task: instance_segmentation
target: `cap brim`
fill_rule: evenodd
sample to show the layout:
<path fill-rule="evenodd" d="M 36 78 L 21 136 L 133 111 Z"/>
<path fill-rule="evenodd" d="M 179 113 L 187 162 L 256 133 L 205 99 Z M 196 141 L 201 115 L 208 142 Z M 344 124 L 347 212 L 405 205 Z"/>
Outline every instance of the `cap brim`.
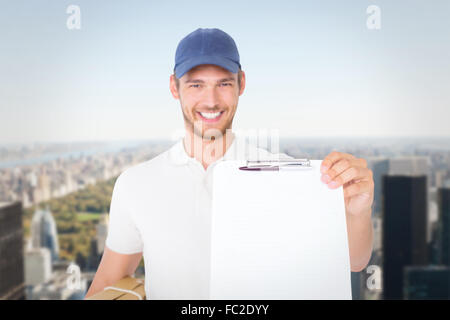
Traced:
<path fill-rule="evenodd" d="M 181 78 L 184 74 L 193 68 L 199 65 L 207 64 L 211 64 L 219 66 L 233 73 L 237 73 L 239 69 L 239 64 L 233 60 L 222 57 L 214 56 L 196 56 L 185 61 L 175 67 L 175 71 L 177 78 Z"/>

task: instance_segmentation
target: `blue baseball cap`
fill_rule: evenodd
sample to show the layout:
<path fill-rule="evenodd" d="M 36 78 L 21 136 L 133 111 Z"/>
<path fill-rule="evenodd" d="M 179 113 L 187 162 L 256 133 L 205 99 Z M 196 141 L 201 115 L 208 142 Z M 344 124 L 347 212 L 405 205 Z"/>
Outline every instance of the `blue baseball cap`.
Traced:
<path fill-rule="evenodd" d="M 233 73 L 237 73 L 240 67 L 240 59 L 237 47 L 233 39 L 228 34 L 221 30 L 216 28 L 199 28 L 192 32 L 182 39 L 179 43 L 176 50 L 174 72 L 179 79 L 187 72 L 198 65 L 207 64 L 212 64 L 224 68 Z"/>

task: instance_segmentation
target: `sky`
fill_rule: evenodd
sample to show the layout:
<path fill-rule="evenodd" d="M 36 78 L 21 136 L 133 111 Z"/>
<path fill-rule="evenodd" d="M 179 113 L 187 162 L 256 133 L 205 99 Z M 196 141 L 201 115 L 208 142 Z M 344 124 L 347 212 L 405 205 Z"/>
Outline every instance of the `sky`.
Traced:
<path fill-rule="evenodd" d="M 429 2 L 416 0 L 266 1 L 136 1 L 99 0 L 43 1 L 3 0 L 0 15 L 0 143 L 14 143 L 169 138 L 184 128 L 179 102 L 172 97 L 169 90 L 169 77 L 173 70 L 175 51 L 178 43 L 184 36 L 198 28 L 220 28 L 233 37 L 239 50 L 242 68 L 246 73 L 246 89 L 240 100 L 232 128 L 241 130 L 262 129 L 278 130 L 281 137 L 323 137 L 450 136 L 450 1 L 440 0 Z M 371 4 L 380 7 L 381 29 L 369 30 L 365 23 L 370 15 L 366 11 Z M 65 25 L 70 15 L 65 12 L 70 4 L 80 7 L 81 28 L 71 30 Z"/>

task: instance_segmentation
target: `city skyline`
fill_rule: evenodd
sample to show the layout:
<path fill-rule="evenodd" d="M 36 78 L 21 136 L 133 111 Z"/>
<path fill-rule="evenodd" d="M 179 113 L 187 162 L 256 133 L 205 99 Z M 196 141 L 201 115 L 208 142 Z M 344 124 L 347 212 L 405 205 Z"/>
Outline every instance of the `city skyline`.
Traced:
<path fill-rule="evenodd" d="M 38 145 L 79 144 L 112 143 L 116 143 L 124 145 L 128 143 L 134 144 L 139 143 L 169 141 L 174 141 L 179 137 L 179 133 L 184 129 L 177 129 L 167 136 L 155 137 L 143 137 L 131 139 L 127 138 L 117 139 L 68 139 L 66 140 L 54 138 L 47 140 L 42 140 L 32 139 L 24 141 L 20 140 L 16 141 L 0 141 L 0 147 L 11 147 L 34 146 Z M 318 139 L 322 140 L 329 139 L 338 139 L 342 140 L 347 139 L 355 140 L 376 139 L 382 140 L 391 138 L 396 139 L 414 140 L 418 139 L 425 140 L 439 140 L 441 141 L 450 139 L 450 134 L 444 135 L 383 135 L 357 135 L 355 136 L 349 135 L 287 135 L 279 136 L 280 140 L 297 139 Z M 254 130 L 271 130 L 271 128 L 260 128 L 236 129 L 232 128 L 233 132 L 239 131 L 244 132 Z"/>
<path fill-rule="evenodd" d="M 49 272 L 51 256 L 45 252 L 29 250 L 25 247 L 25 266 L 29 266 L 34 275 L 41 277 L 40 283 L 32 288 L 27 286 L 27 297 L 33 299 L 67 299 L 72 292 L 65 287 L 70 257 L 74 257 L 82 272 L 82 278 L 89 282 L 96 267 L 104 238 L 106 224 L 101 227 L 87 227 L 83 231 L 75 229 L 90 220 L 93 224 L 105 217 L 113 185 L 111 180 L 128 167 L 146 161 L 168 149 L 170 143 L 166 142 L 159 144 L 147 144 L 137 145 L 133 148 L 120 149 L 107 153 L 101 152 L 100 145 L 92 144 L 98 149 L 96 153 L 75 158 L 59 158 L 27 166 L 22 166 L 0 169 L 0 205 L 10 205 L 19 202 L 27 213 L 24 225 L 24 240 L 33 234 L 33 228 L 29 221 L 39 208 L 52 208 L 56 220 L 64 254 L 62 260 L 51 266 L 51 278 Z M 420 294 L 427 296 L 439 295 L 429 290 L 446 290 L 445 286 L 434 285 L 437 277 L 444 277 L 448 270 L 439 265 L 439 230 L 448 230 L 448 200 L 442 195 L 450 189 L 450 152 L 448 145 L 441 148 L 411 140 L 401 143 L 389 140 L 374 140 L 369 143 L 356 139 L 350 141 L 334 138 L 333 140 L 293 139 L 280 144 L 281 151 L 298 158 L 306 155 L 319 159 L 328 154 L 333 146 L 339 146 L 340 150 L 362 157 L 368 161 L 368 167 L 373 170 L 375 189 L 373 208 L 374 244 L 372 258 L 366 270 L 352 274 L 353 299 L 380 299 L 385 287 L 380 285 L 379 270 L 383 270 L 383 217 L 387 191 L 394 200 L 388 202 L 395 205 L 397 195 L 403 195 L 402 188 L 383 189 L 381 181 L 388 177 L 422 181 L 422 189 L 411 198 L 426 201 L 426 222 L 421 224 L 420 240 L 425 241 L 430 252 L 429 263 L 422 269 L 412 269 L 406 273 L 409 279 L 405 285 L 408 291 L 408 297 L 413 298 Z M 410 211 L 403 201 L 404 212 L 397 212 L 397 216 L 403 216 Z M 53 152 L 59 148 L 65 150 L 63 145 L 49 147 Z M 420 289 L 425 282 L 431 289 Z M 30 263 L 39 265 L 39 268 L 30 267 Z M 408 264 L 408 267 L 418 268 L 419 266 Z M 105 182 L 110 186 L 104 190 Z M 45 146 L 39 152 L 47 150 Z M 375 282 L 368 284 L 370 279 Z"/>

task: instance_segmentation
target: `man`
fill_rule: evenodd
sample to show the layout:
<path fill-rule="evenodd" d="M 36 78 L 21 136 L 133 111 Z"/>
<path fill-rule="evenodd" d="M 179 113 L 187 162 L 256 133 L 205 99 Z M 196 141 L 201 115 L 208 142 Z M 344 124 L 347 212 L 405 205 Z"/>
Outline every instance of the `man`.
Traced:
<path fill-rule="evenodd" d="M 111 202 L 109 231 L 102 259 L 86 298 L 126 276 L 133 274 L 144 254 L 146 277 L 145 288 L 148 299 L 208 299 L 211 180 L 213 166 L 221 159 L 236 158 L 236 146 L 239 141 L 231 130 L 239 99 L 245 88 L 245 72 L 241 70 L 238 50 L 233 39 L 220 29 L 197 29 L 181 40 L 176 51 L 174 73 L 170 78 L 170 90 L 174 98 L 180 101 L 185 124 L 185 136 L 167 151 L 152 159 L 124 171 L 116 181 Z M 332 152 L 322 162 L 322 181 L 332 189 L 343 185 L 348 231 L 351 271 L 360 271 L 366 266 L 371 256 L 372 243 L 371 207 L 373 200 L 373 185 L 372 172 L 367 168 L 366 161 L 345 153 Z M 272 153 L 256 147 L 245 145 L 245 151 L 257 153 L 259 157 L 272 157 Z"/>

